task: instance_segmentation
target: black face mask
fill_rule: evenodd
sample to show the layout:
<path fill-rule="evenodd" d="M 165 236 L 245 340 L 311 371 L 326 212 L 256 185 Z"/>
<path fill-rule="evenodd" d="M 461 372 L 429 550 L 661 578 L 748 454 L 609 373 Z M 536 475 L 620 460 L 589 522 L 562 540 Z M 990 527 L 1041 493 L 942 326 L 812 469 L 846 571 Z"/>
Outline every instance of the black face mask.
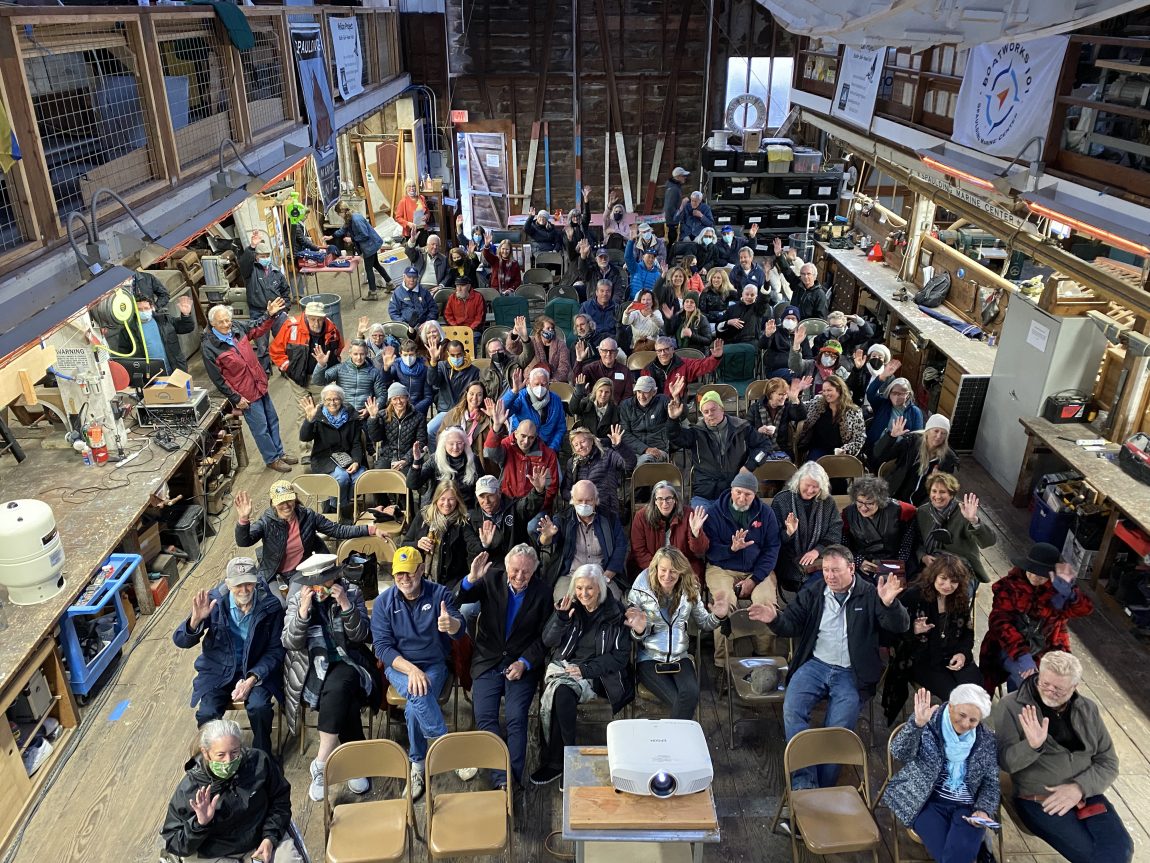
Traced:
<path fill-rule="evenodd" d="M 490 358 L 493 365 L 503 365 L 506 360 L 506 355 L 504 351 L 496 351 L 491 353 Z"/>
<path fill-rule="evenodd" d="M 882 369 L 885 364 L 881 358 L 870 358 L 868 363 L 872 370 L 878 371 Z"/>

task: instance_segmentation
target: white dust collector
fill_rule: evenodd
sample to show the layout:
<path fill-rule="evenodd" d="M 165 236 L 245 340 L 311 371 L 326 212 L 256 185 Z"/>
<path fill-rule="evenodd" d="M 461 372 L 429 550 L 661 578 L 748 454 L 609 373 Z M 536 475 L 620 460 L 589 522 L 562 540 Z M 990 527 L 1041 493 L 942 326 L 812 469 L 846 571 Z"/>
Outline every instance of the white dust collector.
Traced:
<path fill-rule="evenodd" d="M 19 605 L 33 605 L 50 599 L 63 589 L 65 580 L 62 574 L 65 556 L 52 509 L 40 500 L 23 499 L 0 504 L 0 585 L 6 588 L 13 603 Z"/>
<path fill-rule="evenodd" d="M 713 779 L 713 768 L 706 739 L 700 725 L 695 721 L 664 719 L 658 720 L 633 719 L 611 721 L 607 727 L 608 761 L 612 784 L 616 790 L 645 796 L 668 797 L 695 793 L 709 788 Z"/>

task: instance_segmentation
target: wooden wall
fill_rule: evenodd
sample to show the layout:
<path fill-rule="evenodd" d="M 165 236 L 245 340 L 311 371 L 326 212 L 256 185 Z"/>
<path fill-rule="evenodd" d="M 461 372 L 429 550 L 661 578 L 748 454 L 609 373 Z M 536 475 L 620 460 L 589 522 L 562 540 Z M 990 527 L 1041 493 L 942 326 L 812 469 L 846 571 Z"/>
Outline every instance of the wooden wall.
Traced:
<path fill-rule="evenodd" d="M 534 122 L 546 121 L 550 134 L 551 209 L 570 209 L 576 190 L 576 110 L 581 134 L 582 184 L 594 187 L 594 209 L 602 211 L 606 136 L 622 129 L 632 193 L 637 192 L 636 211 L 661 211 L 662 189 L 673 166 L 685 165 L 697 180 L 703 131 L 712 128 L 723 112 L 728 54 L 767 55 L 772 48 L 772 18 L 755 0 L 720 0 L 714 4 L 717 24 L 712 28 L 714 83 L 712 87 L 711 122 L 704 123 L 709 0 L 668 3 L 655 0 L 487 0 L 448 0 L 446 19 L 439 15 L 403 15 L 405 61 L 414 83 L 430 85 L 439 95 L 441 123 L 450 108 L 468 110 L 470 121 L 509 119 L 515 127 L 520 185 L 523 189 Z M 533 178 L 533 204 L 544 206 L 545 168 L 542 139 Z M 659 132 L 665 133 L 666 144 L 650 194 L 648 187 Z M 622 185 L 613 137 L 609 181 L 610 188 Z M 612 78 L 617 99 L 612 111 Z"/>

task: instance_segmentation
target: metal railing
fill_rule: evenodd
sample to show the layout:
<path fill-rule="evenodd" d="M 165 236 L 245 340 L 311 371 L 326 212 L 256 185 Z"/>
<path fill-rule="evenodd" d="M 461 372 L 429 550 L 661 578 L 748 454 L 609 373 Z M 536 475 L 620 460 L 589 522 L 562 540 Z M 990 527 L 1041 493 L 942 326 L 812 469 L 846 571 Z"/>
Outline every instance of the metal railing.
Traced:
<path fill-rule="evenodd" d="M 0 7 L 0 92 L 23 155 L 7 173 L 0 173 L 0 275 L 19 265 L 30 251 L 64 242 L 63 218 L 70 210 L 84 210 L 94 189 L 106 186 L 134 205 L 213 170 L 220 141 L 231 138 L 242 152 L 274 139 L 302 121 L 289 28 L 300 7 L 238 7 L 249 21 L 256 42 L 250 50 L 238 51 L 210 8 L 202 7 L 116 7 L 114 11 L 72 7 Z M 363 62 L 361 85 L 368 91 L 400 74 L 398 10 L 308 6 L 307 14 L 320 23 L 328 58 L 334 56 L 328 18 L 355 16 Z M 98 207 L 105 218 L 120 206 L 107 198 Z M 339 98 L 333 63 L 331 89 Z"/>

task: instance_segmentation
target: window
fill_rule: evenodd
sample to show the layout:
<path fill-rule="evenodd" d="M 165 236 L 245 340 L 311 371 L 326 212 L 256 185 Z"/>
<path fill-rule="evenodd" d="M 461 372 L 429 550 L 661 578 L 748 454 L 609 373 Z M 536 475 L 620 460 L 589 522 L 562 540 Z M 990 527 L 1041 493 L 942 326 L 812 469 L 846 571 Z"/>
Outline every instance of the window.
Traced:
<path fill-rule="evenodd" d="M 766 125 L 768 129 L 776 129 L 782 124 L 790 109 L 790 95 L 794 57 L 729 57 L 725 105 L 745 92 L 759 97 L 767 106 Z M 753 108 L 745 107 L 738 112 L 735 119 L 739 124 L 756 123 L 756 113 Z"/>

